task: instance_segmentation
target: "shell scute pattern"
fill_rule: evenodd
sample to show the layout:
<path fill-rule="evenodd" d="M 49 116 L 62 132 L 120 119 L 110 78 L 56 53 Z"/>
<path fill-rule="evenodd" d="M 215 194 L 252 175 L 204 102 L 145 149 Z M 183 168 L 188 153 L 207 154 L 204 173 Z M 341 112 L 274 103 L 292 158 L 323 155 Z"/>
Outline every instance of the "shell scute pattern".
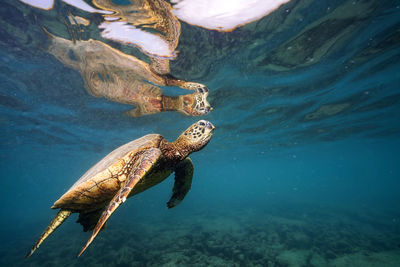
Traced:
<path fill-rule="evenodd" d="M 72 206 L 76 209 L 87 208 L 83 206 L 81 207 L 78 205 L 83 204 L 89 205 L 93 202 L 93 206 L 97 206 L 97 204 L 110 199 L 120 188 L 121 184 L 126 181 L 130 170 L 133 168 L 136 163 L 136 159 L 140 152 L 145 150 L 158 144 L 159 143 L 155 141 L 159 139 L 159 135 L 150 135 L 143 137 L 140 141 L 140 145 L 135 147 L 134 151 L 129 151 L 106 168 L 96 174 L 88 179 L 86 179 L 79 183 L 77 183 L 73 186 L 54 204 L 53 208 L 71 208 Z M 94 202 L 93 198 L 99 201 Z"/>
<path fill-rule="evenodd" d="M 85 208 L 92 205 L 94 209 L 98 204 L 108 200 L 121 188 L 121 186 L 126 180 L 129 175 L 130 170 L 138 164 L 137 158 L 141 155 L 142 152 L 152 147 L 155 143 L 148 140 L 145 144 L 136 150 L 128 153 L 110 166 L 84 182 L 75 186 L 60 199 L 60 203 L 55 203 L 54 207 L 56 208 L 66 206 L 64 207 L 73 206 L 77 209 Z M 80 204 L 84 204 L 81 207 Z"/>
<path fill-rule="evenodd" d="M 128 170 L 126 162 L 127 161 L 132 158 L 127 156 L 122 159 L 118 160 L 116 163 L 95 175 L 95 176 L 80 184 L 68 191 L 60 200 L 55 203 L 54 207 L 56 208 L 66 206 L 66 207 L 74 203 L 75 208 L 79 208 L 79 204 L 84 204 L 88 205 L 97 203 L 101 203 L 105 200 L 110 198 L 120 189 L 120 185 L 126 180 Z"/>
<path fill-rule="evenodd" d="M 111 174 L 111 176 L 118 175 L 126 164 L 126 160 L 125 159 L 121 159 L 119 160 L 111 166 L 108 169 Z"/>
<path fill-rule="evenodd" d="M 86 189 L 86 193 L 82 196 L 88 195 L 90 197 L 94 197 L 100 200 L 104 196 L 104 192 L 108 192 L 107 196 L 108 195 L 112 195 L 120 189 L 121 185 L 127 178 L 129 172 L 132 167 L 133 158 L 134 153 L 129 153 L 128 155 L 114 163 L 114 164 L 91 179 L 88 180 L 77 188 L 81 187 Z M 80 196 L 77 197 L 80 198 Z"/>

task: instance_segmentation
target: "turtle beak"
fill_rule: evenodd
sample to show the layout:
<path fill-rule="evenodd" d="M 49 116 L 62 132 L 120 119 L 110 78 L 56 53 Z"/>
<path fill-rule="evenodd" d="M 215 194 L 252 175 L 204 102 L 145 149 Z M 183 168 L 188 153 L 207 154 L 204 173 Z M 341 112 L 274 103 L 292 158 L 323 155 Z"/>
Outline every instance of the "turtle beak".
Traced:
<path fill-rule="evenodd" d="M 205 114 L 207 114 L 213 110 L 213 108 L 211 107 L 206 107 L 205 112 Z"/>
<path fill-rule="evenodd" d="M 212 131 L 216 128 L 215 127 L 211 122 L 207 121 L 206 123 L 206 127 Z"/>

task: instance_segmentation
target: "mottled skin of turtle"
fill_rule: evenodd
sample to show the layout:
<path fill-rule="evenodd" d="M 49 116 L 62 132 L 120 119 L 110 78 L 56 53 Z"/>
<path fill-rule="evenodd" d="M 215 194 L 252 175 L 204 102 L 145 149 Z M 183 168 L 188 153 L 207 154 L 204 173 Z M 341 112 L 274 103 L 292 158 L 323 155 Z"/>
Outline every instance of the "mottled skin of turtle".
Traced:
<path fill-rule="evenodd" d="M 190 189 L 193 175 L 193 165 L 188 155 L 205 147 L 212 137 L 214 127 L 209 121 L 201 120 L 192 125 L 173 142 L 169 142 L 162 136 L 158 134 L 150 134 L 130 142 L 114 150 L 90 169 L 59 199 L 55 202 L 52 208 L 60 210 L 25 258 L 29 258 L 45 239 L 73 213 L 79 213 L 78 221 L 83 227 L 84 231 L 93 230 L 92 234 L 79 255 L 87 248 L 97 235 L 113 212 L 129 197 L 133 196 L 163 181 L 173 172 L 175 172 L 175 182 L 171 198 L 167 203 L 168 209 L 176 206 L 185 196 Z"/>

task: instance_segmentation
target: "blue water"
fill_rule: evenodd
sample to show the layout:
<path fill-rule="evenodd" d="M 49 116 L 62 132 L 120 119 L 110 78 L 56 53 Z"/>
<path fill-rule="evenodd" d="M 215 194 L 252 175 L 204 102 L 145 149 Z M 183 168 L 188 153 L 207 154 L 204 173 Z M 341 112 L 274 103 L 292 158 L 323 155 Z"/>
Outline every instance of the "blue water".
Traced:
<path fill-rule="evenodd" d="M 134 118 L 123 115 L 130 107 L 88 94 L 80 73 L 67 67 L 44 50 L 47 38 L 39 26 L 52 27 L 67 39 L 68 33 L 61 17 L 77 10 L 60 3 L 51 12 L 35 9 L 17 1 L 5 1 L 0 12 L 0 176 L 1 219 L 0 224 L 0 266 L 392 266 L 400 266 L 400 69 L 400 1 L 292 1 L 271 15 L 229 33 L 206 30 L 183 23 L 178 58 L 171 62 L 171 73 L 180 78 L 205 84 L 211 90 L 208 99 L 214 110 L 201 118 L 185 116 L 174 111 Z M 75 258 L 90 235 L 82 231 L 75 213 L 46 240 L 30 259 L 24 260 L 25 255 L 57 212 L 49 208 L 84 172 L 115 148 L 148 133 L 159 133 L 172 142 L 190 125 L 200 119 L 210 120 L 216 127 L 213 139 L 202 151 L 192 154 L 195 170 L 192 188 L 182 203 L 169 211 L 166 207 L 173 185 L 173 175 L 162 183 L 128 200 L 111 217 L 106 228 L 80 258 Z M 185 94 L 183 89 L 163 88 L 167 94 Z M 136 48 L 127 47 L 133 53 L 140 53 Z"/>

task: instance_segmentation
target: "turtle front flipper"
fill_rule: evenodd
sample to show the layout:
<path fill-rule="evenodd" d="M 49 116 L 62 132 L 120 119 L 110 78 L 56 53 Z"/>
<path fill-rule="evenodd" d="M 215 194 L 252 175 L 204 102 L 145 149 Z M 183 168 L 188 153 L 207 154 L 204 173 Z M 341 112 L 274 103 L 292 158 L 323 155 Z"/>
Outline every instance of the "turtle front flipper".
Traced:
<path fill-rule="evenodd" d="M 190 158 L 187 158 L 181 162 L 176 166 L 175 173 L 175 179 L 173 191 L 172 195 L 170 199 L 167 203 L 167 208 L 172 208 L 179 204 L 184 198 L 190 189 L 191 187 L 193 175 L 194 167 L 192 162 Z"/>
<path fill-rule="evenodd" d="M 113 198 L 107 208 L 105 209 L 97 223 L 89 239 L 86 244 L 81 251 L 78 256 L 79 257 L 92 242 L 95 238 L 105 223 L 116 209 L 124 202 L 125 202 L 130 193 L 135 186 L 153 167 L 162 154 L 159 148 L 152 148 L 143 152 L 137 159 L 138 164 L 130 171 L 128 178 L 125 183 L 118 192 Z"/>
<path fill-rule="evenodd" d="M 56 216 L 50 223 L 39 239 L 37 241 L 31 250 L 25 257 L 25 258 L 29 258 L 47 237 L 53 232 L 70 216 L 72 212 L 70 211 L 61 209 Z"/>

